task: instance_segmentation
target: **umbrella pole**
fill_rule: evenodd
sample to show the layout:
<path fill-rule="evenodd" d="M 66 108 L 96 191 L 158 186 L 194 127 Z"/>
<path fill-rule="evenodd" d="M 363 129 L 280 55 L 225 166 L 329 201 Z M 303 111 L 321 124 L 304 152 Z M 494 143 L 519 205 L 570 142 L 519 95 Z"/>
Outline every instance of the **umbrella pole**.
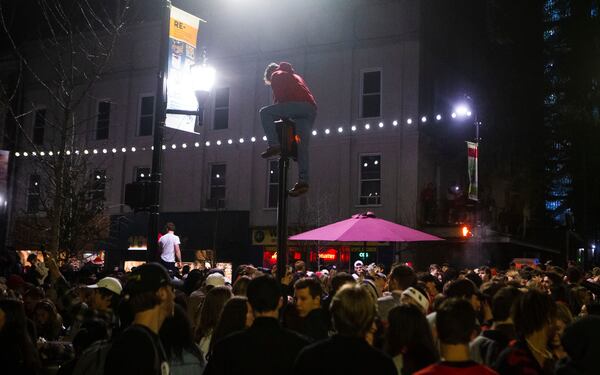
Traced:
<path fill-rule="evenodd" d="M 317 259 L 317 267 L 316 272 L 319 272 L 320 270 L 320 256 L 319 258 L 320 250 L 319 241 L 317 241 L 317 249 L 316 253 Z"/>

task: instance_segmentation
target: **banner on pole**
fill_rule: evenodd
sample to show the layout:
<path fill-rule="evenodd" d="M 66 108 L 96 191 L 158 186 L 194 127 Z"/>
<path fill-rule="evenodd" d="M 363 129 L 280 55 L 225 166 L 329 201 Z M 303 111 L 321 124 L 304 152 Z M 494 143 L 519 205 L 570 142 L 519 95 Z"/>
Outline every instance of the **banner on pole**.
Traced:
<path fill-rule="evenodd" d="M 198 105 L 194 91 L 190 68 L 196 61 L 196 48 L 199 26 L 201 19 L 175 7 L 171 6 L 170 16 L 169 39 L 169 58 L 167 88 L 167 109 L 196 110 Z M 165 126 L 172 128 L 188 132 L 195 133 L 196 116 L 167 114 Z"/>
<path fill-rule="evenodd" d="M 468 150 L 468 174 L 469 178 L 468 199 L 478 201 L 478 143 L 467 142 Z"/>

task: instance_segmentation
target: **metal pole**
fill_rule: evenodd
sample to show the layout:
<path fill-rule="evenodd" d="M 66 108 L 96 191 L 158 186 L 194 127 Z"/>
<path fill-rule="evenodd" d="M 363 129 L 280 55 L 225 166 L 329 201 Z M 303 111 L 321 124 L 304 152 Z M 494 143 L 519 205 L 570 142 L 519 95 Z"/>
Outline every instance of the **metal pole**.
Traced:
<path fill-rule="evenodd" d="M 475 139 L 477 147 L 477 155 L 475 167 L 475 176 L 477 183 L 476 195 L 475 208 L 475 225 L 477 229 L 477 236 L 478 252 L 481 253 L 483 235 L 482 230 L 482 226 L 480 222 L 480 212 L 479 189 L 479 156 L 479 152 L 480 138 L 479 134 L 480 128 L 480 122 L 478 119 L 478 115 L 476 112 L 475 117 L 475 128 L 476 132 Z"/>
<path fill-rule="evenodd" d="M 290 139 L 291 125 L 285 121 L 282 121 L 277 123 L 281 128 L 281 138 L 280 143 L 281 147 L 281 151 L 278 168 L 279 173 L 278 190 L 277 226 L 277 278 L 281 283 L 281 279 L 285 276 L 288 260 L 287 237 L 287 188 L 290 146 Z"/>
<path fill-rule="evenodd" d="M 163 7 L 160 52 L 156 97 L 155 104 L 155 115 L 153 133 L 153 143 L 152 164 L 151 179 L 149 192 L 150 198 L 150 210 L 148 224 L 147 251 L 147 260 L 150 262 L 158 260 L 158 245 L 159 221 L 160 199 L 160 192 L 162 169 L 161 161 L 163 136 L 166 118 L 167 96 L 167 77 L 169 57 L 169 40 L 170 10 L 171 4 L 170 0 L 164 0 Z"/>

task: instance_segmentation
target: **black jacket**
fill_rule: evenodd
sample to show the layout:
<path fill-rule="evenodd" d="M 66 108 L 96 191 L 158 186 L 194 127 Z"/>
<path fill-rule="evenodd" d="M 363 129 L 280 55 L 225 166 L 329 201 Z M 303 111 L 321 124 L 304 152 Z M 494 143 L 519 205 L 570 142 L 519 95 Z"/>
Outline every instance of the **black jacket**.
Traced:
<path fill-rule="evenodd" d="M 304 336 L 313 342 L 328 338 L 328 335 L 330 327 L 330 317 L 329 312 L 322 308 L 320 308 L 313 310 L 304 318 L 299 317 L 295 305 L 290 304 L 284 312 L 283 326 Z"/>
<path fill-rule="evenodd" d="M 224 338 L 215 345 L 213 353 L 208 362 L 204 375 L 249 374 L 273 375 L 290 373 L 295 358 L 302 348 L 310 343 L 307 339 L 296 333 L 281 327 L 275 318 L 257 318 L 251 327 L 244 331 L 235 333 Z"/>
<path fill-rule="evenodd" d="M 338 335 L 334 335 L 333 337 L 316 343 L 307 347 L 301 351 L 294 365 L 293 374 L 298 375 L 314 374 L 341 375 L 350 375 L 354 374 L 361 375 L 367 374 L 388 375 L 397 375 L 397 371 L 392 359 L 382 352 L 370 346 L 364 339 L 345 337 Z"/>

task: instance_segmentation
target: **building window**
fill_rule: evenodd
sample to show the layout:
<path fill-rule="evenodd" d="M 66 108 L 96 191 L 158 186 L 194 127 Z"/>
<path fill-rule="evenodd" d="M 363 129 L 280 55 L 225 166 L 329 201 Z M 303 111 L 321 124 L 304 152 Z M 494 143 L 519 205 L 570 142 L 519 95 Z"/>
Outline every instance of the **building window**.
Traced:
<path fill-rule="evenodd" d="M 135 170 L 135 182 L 146 181 L 150 181 L 151 175 L 151 168 L 147 167 L 136 167 Z"/>
<path fill-rule="evenodd" d="M 5 116 L 4 127 L 5 127 L 4 134 L 4 139 L 3 143 L 5 149 L 13 149 L 16 141 L 17 123 L 13 116 L 10 112 L 7 112 Z"/>
<path fill-rule="evenodd" d="M 154 104 L 155 100 L 154 96 L 143 96 L 140 101 L 139 123 L 139 127 L 138 136 L 145 136 L 152 135 L 153 131 L 154 115 Z"/>
<path fill-rule="evenodd" d="M 215 95 L 215 103 L 214 116 L 213 129 L 217 130 L 222 129 L 228 129 L 229 105 L 229 88 L 221 88 L 216 90 Z"/>
<path fill-rule="evenodd" d="M 380 117 L 381 113 L 381 70 L 371 70 L 362 72 L 361 83 L 361 109 L 360 107 L 361 114 L 360 118 L 365 118 Z"/>
<path fill-rule="evenodd" d="M 90 193 L 90 202 L 93 208 L 100 211 L 103 209 L 104 205 L 105 196 L 106 180 L 107 179 L 105 170 L 98 169 L 93 172 Z"/>
<path fill-rule="evenodd" d="M 209 194 L 209 198 L 207 206 L 211 208 L 225 208 L 226 184 L 226 164 L 213 164 L 210 169 Z"/>
<path fill-rule="evenodd" d="M 102 101 L 98 103 L 97 118 L 96 139 L 101 140 L 108 139 L 109 135 L 109 127 L 110 119 L 111 103 L 108 101 Z"/>
<path fill-rule="evenodd" d="M 35 110 L 35 115 L 33 131 L 33 143 L 36 145 L 43 145 L 44 141 L 44 136 L 46 121 L 46 109 Z"/>
<path fill-rule="evenodd" d="M 360 158 L 360 188 L 359 205 L 377 205 L 381 204 L 381 155 L 362 155 Z"/>
<path fill-rule="evenodd" d="M 27 194 L 27 213 L 35 213 L 39 212 L 40 208 L 40 179 L 39 175 L 34 174 L 29 176 L 29 184 Z"/>
<path fill-rule="evenodd" d="M 278 160 L 270 160 L 268 163 L 268 185 L 267 208 L 277 208 L 278 200 L 278 192 L 279 170 L 279 165 Z"/>

